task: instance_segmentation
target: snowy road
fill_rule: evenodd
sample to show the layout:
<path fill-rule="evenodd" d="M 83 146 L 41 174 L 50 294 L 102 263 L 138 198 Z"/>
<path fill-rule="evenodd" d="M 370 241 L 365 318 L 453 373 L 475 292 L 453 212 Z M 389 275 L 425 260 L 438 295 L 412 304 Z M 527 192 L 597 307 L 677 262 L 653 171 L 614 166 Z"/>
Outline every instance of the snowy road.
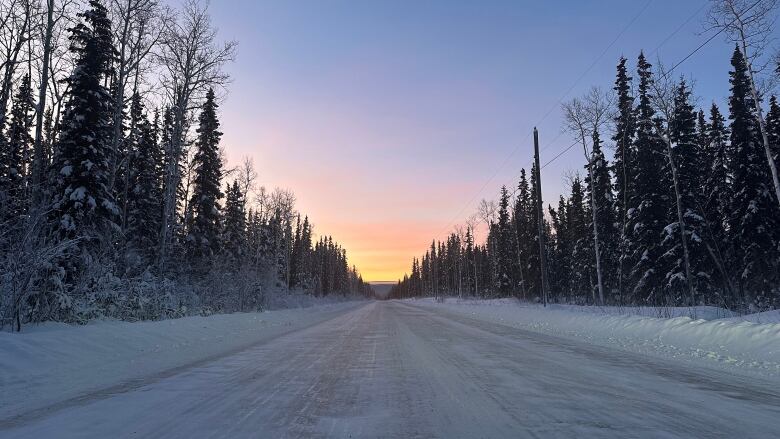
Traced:
<path fill-rule="evenodd" d="M 780 392 L 778 386 L 709 369 L 702 369 L 489 323 L 428 307 L 422 308 L 398 302 L 376 302 L 348 311 L 322 323 L 278 337 L 241 352 L 146 383 L 83 397 L 49 412 L 39 411 L 10 420 L 0 420 L 0 438 L 86 437 L 192 438 L 376 437 L 399 438 L 648 437 L 718 437 L 761 438 L 780 437 Z"/>

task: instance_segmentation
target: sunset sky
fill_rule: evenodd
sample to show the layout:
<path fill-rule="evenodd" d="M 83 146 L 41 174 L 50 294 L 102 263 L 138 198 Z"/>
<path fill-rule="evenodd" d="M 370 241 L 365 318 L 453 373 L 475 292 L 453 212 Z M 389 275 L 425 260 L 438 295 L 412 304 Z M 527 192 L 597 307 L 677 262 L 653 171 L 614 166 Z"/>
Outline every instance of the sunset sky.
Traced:
<path fill-rule="evenodd" d="M 476 210 L 480 198 L 495 198 L 501 185 L 515 186 L 520 167 L 529 167 L 532 156 L 531 129 L 539 125 L 543 163 L 573 142 L 568 134 L 561 135 L 560 99 L 580 95 L 593 85 L 611 88 L 619 55 L 624 54 L 633 66 L 640 49 L 644 49 L 653 63 L 659 57 L 672 66 L 711 35 L 703 32 L 704 0 L 505 1 L 303 1 L 213 0 L 210 7 L 221 37 L 240 41 L 238 60 L 227 68 L 233 78 L 226 101 L 222 104 L 223 144 L 231 164 L 252 156 L 263 186 L 290 188 L 297 196 L 299 210 L 312 218 L 318 233 L 330 234 L 347 248 L 350 259 L 369 281 L 395 280 L 408 270 L 412 257 L 422 254 L 433 238 L 439 239 Z M 708 107 L 713 98 L 721 103 L 728 92 L 728 63 L 732 46 L 718 37 L 674 72 L 693 76 L 700 105 Z M 543 171 L 544 202 L 556 204 L 567 173 L 584 169 L 582 148 L 574 148 Z M 639 15 L 612 47 L 607 46 Z"/>

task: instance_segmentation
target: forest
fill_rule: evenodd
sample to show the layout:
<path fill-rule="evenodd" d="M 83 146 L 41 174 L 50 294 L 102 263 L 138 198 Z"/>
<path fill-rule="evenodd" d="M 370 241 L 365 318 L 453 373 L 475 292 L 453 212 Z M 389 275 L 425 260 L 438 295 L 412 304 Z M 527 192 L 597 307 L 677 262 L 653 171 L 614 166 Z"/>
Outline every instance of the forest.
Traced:
<path fill-rule="evenodd" d="M 237 42 L 220 40 L 204 1 L 188 0 L 176 9 L 159 0 L 0 0 L 0 328 L 21 329 L 22 325 L 45 321 L 81 323 L 97 318 L 136 320 L 169 318 L 187 315 L 264 309 L 291 292 L 314 295 L 369 296 L 373 293 L 354 266 L 350 268 L 345 249 L 327 235 L 315 235 L 313 221 L 296 210 L 294 193 L 281 189 L 268 190 L 260 184 L 251 159 L 229 168 L 221 142 L 219 104 L 227 95 L 230 79 L 225 67 L 237 57 Z"/>
<path fill-rule="evenodd" d="M 624 56 L 618 60 L 615 79 L 608 91 L 595 87 L 581 97 L 562 102 L 563 131 L 571 134 L 586 159 L 581 171 L 565 177 L 569 193 L 539 210 L 539 169 L 523 170 L 516 188 L 502 187 L 497 202 L 483 200 L 477 213 L 443 241 L 435 240 L 422 257 L 413 259 L 411 269 L 392 290 L 390 298 L 455 296 L 464 297 L 514 297 L 530 301 L 601 305 L 695 306 L 712 305 L 743 312 L 773 309 L 780 306 L 780 187 L 777 162 L 780 151 L 780 104 L 771 89 L 780 72 L 776 59 L 768 55 L 777 2 L 714 2 L 706 20 L 717 35 L 722 33 L 734 48 L 730 61 L 728 105 L 724 112 L 713 100 L 699 109 L 692 85 L 696 81 L 673 71 L 681 62 L 668 69 L 659 60 L 654 67 L 643 52 L 639 54 L 633 67 Z M 476 242 L 475 231 L 480 226 L 488 228 L 484 243 Z"/>

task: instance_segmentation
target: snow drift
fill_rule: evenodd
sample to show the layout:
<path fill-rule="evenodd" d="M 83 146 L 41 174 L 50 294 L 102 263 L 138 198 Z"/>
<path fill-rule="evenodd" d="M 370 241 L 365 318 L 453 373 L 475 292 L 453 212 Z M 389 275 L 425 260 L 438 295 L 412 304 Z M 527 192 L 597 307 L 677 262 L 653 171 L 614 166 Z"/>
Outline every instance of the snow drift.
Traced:
<path fill-rule="evenodd" d="M 0 420 L 88 393 L 128 383 L 140 383 L 183 367 L 239 351 L 259 342 L 324 321 L 356 306 L 355 301 L 307 308 L 251 313 L 239 313 L 132 323 L 115 321 L 100 321 L 81 326 L 52 323 L 26 327 L 28 333 L 0 333 L 0 411 Z"/>
<path fill-rule="evenodd" d="M 584 340 L 590 343 L 690 362 L 698 362 L 747 373 L 780 378 L 780 323 L 754 323 L 758 321 L 777 322 L 776 312 L 734 318 L 726 311 L 716 308 L 700 307 L 694 310 L 687 308 L 672 308 L 664 310 L 649 308 L 628 308 L 590 307 L 555 305 L 546 309 L 536 304 L 524 304 L 512 299 L 478 300 L 447 299 L 444 303 L 438 303 L 432 299 L 410 299 L 406 303 L 438 307 L 474 318 L 537 332 Z M 686 315 L 709 316 L 709 320 L 692 318 Z M 670 318 L 658 318 L 660 313 L 667 313 Z"/>

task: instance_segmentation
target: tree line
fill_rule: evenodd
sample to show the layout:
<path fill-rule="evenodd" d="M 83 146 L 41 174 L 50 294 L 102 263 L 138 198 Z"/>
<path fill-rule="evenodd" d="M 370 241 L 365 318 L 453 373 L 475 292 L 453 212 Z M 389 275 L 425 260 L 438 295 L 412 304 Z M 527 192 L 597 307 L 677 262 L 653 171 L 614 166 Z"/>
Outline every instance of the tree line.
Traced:
<path fill-rule="evenodd" d="M 296 211 L 294 195 L 287 190 L 259 188 L 251 160 L 233 169 L 227 168 L 220 145 L 219 96 L 230 80 L 223 67 L 235 58 L 236 42 L 220 43 L 204 4 L 189 0 L 176 11 L 155 0 L 0 0 L 0 215 L 0 328 L 49 320 L 81 322 L 98 317 L 151 319 L 201 313 L 262 309 L 280 292 L 296 290 L 316 295 L 372 294 L 356 269 L 348 265 L 346 251 L 330 237 L 315 237 L 311 220 Z"/>
<path fill-rule="evenodd" d="M 479 218 L 488 226 L 486 241 L 478 245 L 474 239 L 475 219 L 440 242 L 435 240 L 422 258 L 413 260 L 411 271 L 392 289 L 391 298 L 451 295 L 485 297 L 517 297 L 527 300 L 541 300 L 543 286 L 552 301 L 585 304 L 676 306 L 714 305 L 742 311 L 771 309 L 780 306 L 780 186 L 777 179 L 777 163 L 780 152 L 780 104 L 775 96 L 759 88 L 756 64 L 777 2 L 747 2 L 715 0 L 709 18 L 716 29 L 724 29 L 735 43 L 729 75 L 730 92 L 726 117 L 714 102 L 706 109 L 696 109 L 689 80 L 676 78 L 660 64 L 654 68 L 641 52 L 637 59 L 635 77 L 631 76 L 625 57 L 619 60 L 613 90 L 608 93 L 597 88 L 564 104 L 565 127 L 584 149 L 586 163 L 582 172 L 568 178 L 569 193 L 547 207 L 541 218 L 536 208 L 537 169 L 522 171 L 518 187 L 511 193 L 503 186 L 497 203 L 482 201 Z M 540 220 L 545 246 L 548 285 L 542 285 L 539 238 Z M 610 131 L 611 161 L 606 158 L 603 138 Z"/>

